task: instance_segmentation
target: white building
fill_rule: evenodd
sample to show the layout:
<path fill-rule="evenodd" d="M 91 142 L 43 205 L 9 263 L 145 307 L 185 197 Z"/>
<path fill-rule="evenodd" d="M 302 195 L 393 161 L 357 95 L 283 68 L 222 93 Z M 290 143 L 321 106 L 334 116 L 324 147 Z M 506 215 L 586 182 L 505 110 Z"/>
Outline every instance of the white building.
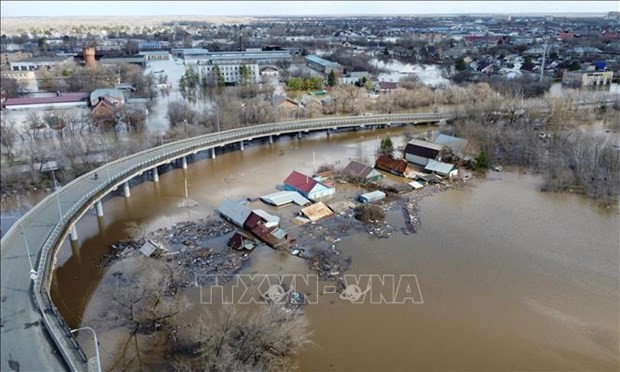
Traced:
<path fill-rule="evenodd" d="M 223 78 L 225 83 L 230 84 L 239 84 L 241 81 L 241 76 L 240 71 L 242 65 L 245 65 L 248 70 L 248 83 L 257 83 L 261 81 L 260 76 L 259 68 L 258 64 L 223 63 L 217 63 L 212 65 L 200 66 L 201 72 L 208 74 L 215 74 L 219 68 L 219 72 Z"/>
<path fill-rule="evenodd" d="M 285 51 L 271 51 L 249 52 L 238 52 L 230 51 L 228 52 L 209 52 L 201 54 L 191 55 L 184 54 L 184 58 L 188 64 L 194 63 L 199 65 L 208 64 L 228 63 L 235 64 L 251 64 L 270 65 L 275 64 L 280 61 L 292 62 L 292 57 L 290 53 Z"/>
<path fill-rule="evenodd" d="M 565 71 L 563 75 L 562 83 L 566 85 L 579 87 L 586 86 L 593 86 L 610 85 L 612 81 L 613 77 L 613 71 L 585 71 Z"/>
<path fill-rule="evenodd" d="M 39 57 L 34 57 L 20 61 L 10 62 L 11 71 L 34 71 L 39 69 L 44 68 L 50 69 L 56 66 L 65 62 L 73 62 L 74 60 L 73 56 L 37 56 Z"/>

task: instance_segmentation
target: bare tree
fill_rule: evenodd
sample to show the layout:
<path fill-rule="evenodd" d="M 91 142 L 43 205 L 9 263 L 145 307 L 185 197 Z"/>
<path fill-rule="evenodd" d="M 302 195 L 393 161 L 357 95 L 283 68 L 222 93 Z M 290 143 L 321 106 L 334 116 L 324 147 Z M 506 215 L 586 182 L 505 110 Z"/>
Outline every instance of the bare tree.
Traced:
<path fill-rule="evenodd" d="M 14 158 L 14 147 L 16 136 L 17 136 L 16 123 L 14 120 L 8 120 L 7 116 L 2 116 L 0 123 L 0 143 L 6 152 L 7 159 L 11 162 Z"/>
<path fill-rule="evenodd" d="M 193 369 L 204 369 L 212 371 L 243 370 L 289 370 L 295 366 L 292 356 L 298 354 L 309 341 L 308 322 L 306 318 L 298 313 L 286 311 L 283 307 L 274 304 L 264 305 L 252 313 L 243 313 L 233 305 L 224 305 L 221 311 L 216 316 L 206 310 L 197 325 L 180 337 L 172 347 L 172 352 L 176 355 L 174 366 L 176 370 Z"/>
<path fill-rule="evenodd" d="M 174 270 L 165 264 L 147 259 L 147 261 L 135 276 L 128 276 L 122 275 L 116 276 L 116 285 L 107 295 L 110 300 L 110 309 L 104 318 L 99 320 L 102 327 L 124 327 L 127 331 L 127 338 L 121 349 L 115 353 L 115 359 L 110 369 L 134 370 L 144 368 L 145 361 L 143 355 L 148 352 L 149 342 L 146 336 L 159 332 L 170 333 L 173 329 L 176 317 L 188 309 L 189 304 L 186 298 L 176 294 L 176 280 L 180 277 L 179 270 Z"/>

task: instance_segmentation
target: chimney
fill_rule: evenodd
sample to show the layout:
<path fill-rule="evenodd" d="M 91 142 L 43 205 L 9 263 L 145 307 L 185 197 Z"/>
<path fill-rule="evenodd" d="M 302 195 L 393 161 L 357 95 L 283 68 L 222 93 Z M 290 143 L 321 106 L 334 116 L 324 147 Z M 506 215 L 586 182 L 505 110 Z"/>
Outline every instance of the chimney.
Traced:
<path fill-rule="evenodd" d="M 95 48 L 93 47 L 85 47 L 83 50 L 83 56 L 85 61 L 85 65 L 88 67 L 93 66 L 95 63 Z"/>

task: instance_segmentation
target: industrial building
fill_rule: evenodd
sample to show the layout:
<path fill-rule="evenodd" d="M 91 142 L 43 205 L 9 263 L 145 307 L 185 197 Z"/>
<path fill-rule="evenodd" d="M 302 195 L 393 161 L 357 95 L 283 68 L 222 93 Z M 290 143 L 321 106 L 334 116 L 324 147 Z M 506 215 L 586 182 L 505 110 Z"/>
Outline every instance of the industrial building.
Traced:
<path fill-rule="evenodd" d="M 326 60 L 315 55 L 310 55 L 305 57 L 305 59 L 307 66 L 322 73 L 329 74 L 332 70 L 336 73 L 342 73 L 342 66 L 338 63 Z"/>
<path fill-rule="evenodd" d="M 610 85 L 613 78 L 613 71 L 585 71 L 565 71 L 562 80 L 562 84 L 574 87 L 601 86 Z"/>
<path fill-rule="evenodd" d="M 69 62 L 73 62 L 74 58 L 72 54 L 71 56 L 41 56 L 33 57 L 18 61 L 10 62 L 10 67 L 11 71 L 34 71 L 39 70 L 43 68 L 51 69 L 60 64 Z"/>

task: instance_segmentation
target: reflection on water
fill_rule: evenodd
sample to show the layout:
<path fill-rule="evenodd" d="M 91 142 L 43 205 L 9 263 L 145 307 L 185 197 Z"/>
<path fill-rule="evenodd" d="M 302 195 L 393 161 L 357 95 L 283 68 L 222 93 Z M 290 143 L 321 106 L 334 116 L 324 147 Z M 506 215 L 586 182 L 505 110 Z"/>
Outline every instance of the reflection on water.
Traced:
<path fill-rule="evenodd" d="M 542 193 L 537 191 L 538 177 L 513 173 L 493 173 L 474 188 L 466 191 L 447 191 L 425 199 L 421 202 L 422 224 L 417 235 L 393 234 L 390 239 L 375 239 L 363 233 L 355 233 L 337 243 L 344 254 L 353 256 L 352 274 L 416 274 L 425 303 L 414 305 L 355 305 L 339 300 L 337 295 L 320 295 L 318 304 L 305 308 L 314 329 L 313 342 L 299 358 L 303 370 L 396 370 L 465 369 L 504 370 L 595 369 L 618 370 L 618 214 L 615 208 L 603 209 L 576 195 Z M 249 147 L 243 152 L 234 152 L 191 164 L 187 173 L 189 197 L 200 204 L 192 209 L 176 207 L 185 196 L 185 173 L 178 168 L 161 176 L 159 185 L 148 181 L 135 187 L 130 198 L 114 197 L 106 201 L 104 222 L 98 221 L 94 214 L 85 216 L 78 224 L 81 239 L 79 252 L 72 253 L 68 242 L 60 251 L 52 290 L 54 301 L 71 326 L 92 324 L 106 305 L 100 296 L 113 271 L 131 269 L 131 262 L 121 262 L 107 269 L 98 269 L 93 266 L 109 244 L 125 236 L 125 223 L 131 220 L 147 224 L 149 230 L 167 226 L 178 221 L 206 217 L 226 198 L 254 197 L 270 192 L 294 169 L 308 173 L 319 164 L 340 160 L 343 166 L 351 158 L 371 160 L 384 131 L 348 133 L 327 138 L 321 133 L 305 141 L 289 140 L 270 145 Z M 265 250 L 252 253 L 248 272 L 288 273 L 308 273 L 306 265 L 297 258 Z M 119 337 L 116 330 L 101 334 L 102 348 L 110 350 Z M 389 222 L 400 230 L 404 225 L 402 214 L 397 211 L 388 215 Z M 395 146 L 404 144 L 404 137 L 394 137 Z M 195 300 L 196 296 L 190 289 L 187 294 Z M 390 129 L 394 136 L 400 129 Z"/>

